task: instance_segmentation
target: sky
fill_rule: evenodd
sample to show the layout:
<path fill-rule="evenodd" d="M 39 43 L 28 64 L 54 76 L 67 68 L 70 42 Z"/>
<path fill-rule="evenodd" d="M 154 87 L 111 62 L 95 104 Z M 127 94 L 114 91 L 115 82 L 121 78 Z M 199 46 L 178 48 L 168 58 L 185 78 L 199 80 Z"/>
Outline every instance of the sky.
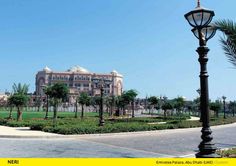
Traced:
<path fill-rule="evenodd" d="M 78 65 L 83 67 L 92 72 L 103 73 L 108 73 L 115 69 L 124 76 L 124 90 L 135 89 L 139 92 L 139 97 L 144 97 L 153 95 L 157 96 L 164 95 L 169 98 L 173 98 L 179 96 L 183 96 L 189 99 L 195 99 L 198 95 L 196 91 L 200 86 L 198 55 L 195 50 L 198 48 L 198 41 L 191 32 L 191 28 L 185 19 L 183 15 L 196 7 L 196 0 L 99 0 L 43 0 L 39 1 L 25 0 L 0 0 L 0 64 L 1 68 L 0 73 L 0 92 L 11 91 L 13 83 L 25 83 L 30 85 L 30 91 L 34 93 L 35 87 L 35 74 L 46 66 L 56 71 L 64 71 L 73 66 Z M 212 40 L 207 41 L 210 49 L 208 66 L 209 78 L 209 97 L 214 100 L 224 95 L 230 100 L 236 100 L 236 70 L 228 61 L 221 48 L 219 40 L 222 35 L 219 31 Z M 226 19 L 230 19 L 235 21 L 235 12 L 236 0 L 230 0 L 224 1 L 220 0 L 201 0 L 201 6 L 214 10 L 216 15 L 213 20 Z"/>

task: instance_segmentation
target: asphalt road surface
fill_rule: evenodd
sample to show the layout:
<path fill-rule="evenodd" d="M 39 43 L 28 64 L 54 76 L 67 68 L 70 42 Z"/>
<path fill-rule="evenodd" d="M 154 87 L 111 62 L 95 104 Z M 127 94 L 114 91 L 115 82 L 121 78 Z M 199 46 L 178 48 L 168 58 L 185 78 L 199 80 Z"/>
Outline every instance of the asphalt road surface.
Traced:
<path fill-rule="evenodd" d="M 197 150 L 197 147 L 201 140 L 200 137 L 201 133 L 200 132 L 201 128 L 194 128 L 190 129 L 166 130 L 149 132 L 127 133 L 114 134 L 96 135 L 88 135 L 71 138 L 59 139 L 52 138 L 48 139 L 42 139 L 4 138 L 0 138 L 0 158 L 9 157 L 25 157 L 42 158 L 40 157 L 53 158 L 55 157 L 59 158 L 66 157 L 77 158 L 81 157 L 85 158 L 89 157 L 102 158 L 118 158 L 155 157 L 193 157 Z M 218 148 L 236 147 L 236 123 L 228 125 L 212 127 L 214 140 L 213 141 Z"/>

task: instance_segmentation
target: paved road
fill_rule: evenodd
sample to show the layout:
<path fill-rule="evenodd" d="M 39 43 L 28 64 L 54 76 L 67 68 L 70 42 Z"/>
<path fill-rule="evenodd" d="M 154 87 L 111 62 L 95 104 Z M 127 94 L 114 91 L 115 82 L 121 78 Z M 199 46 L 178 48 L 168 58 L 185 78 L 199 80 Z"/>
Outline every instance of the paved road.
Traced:
<path fill-rule="evenodd" d="M 0 157 L 126 157 L 124 158 L 140 157 L 191 157 L 195 152 L 200 141 L 200 128 L 194 128 L 192 129 L 166 130 L 150 132 L 142 132 L 126 134 L 107 134 L 103 136 L 91 135 L 77 137 L 65 139 L 54 139 L 56 138 L 48 139 L 15 139 L 0 138 Z M 212 127 L 214 140 L 217 146 L 222 148 L 229 147 L 236 147 L 236 123 L 228 125 Z"/>

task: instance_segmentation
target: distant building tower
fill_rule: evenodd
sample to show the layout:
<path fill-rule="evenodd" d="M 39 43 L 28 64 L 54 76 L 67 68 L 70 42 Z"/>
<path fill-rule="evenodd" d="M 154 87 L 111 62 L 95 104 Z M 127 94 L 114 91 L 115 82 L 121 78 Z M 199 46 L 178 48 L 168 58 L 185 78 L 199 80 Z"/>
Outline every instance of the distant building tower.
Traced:
<path fill-rule="evenodd" d="M 101 78 L 111 80 L 111 84 L 104 87 L 104 91 L 105 95 L 114 96 L 118 96 L 122 94 L 123 86 L 123 76 L 116 71 L 114 69 L 111 73 L 107 74 L 101 74 L 89 72 L 88 70 L 79 66 L 75 66 L 63 72 L 54 71 L 49 68 L 50 67 L 46 67 L 41 71 L 39 71 L 36 75 L 36 95 L 44 95 L 43 88 L 45 86 L 52 85 L 56 83 L 63 83 L 67 86 L 68 86 L 70 94 L 70 97 L 74 98 L 76 94 L 77 95 L 82 92 L 86 92 L 90 95 L 92 96 L 97 95 L 101 94 L 100 93 L 99 87 L 92 82 L 93 78 Z"/>

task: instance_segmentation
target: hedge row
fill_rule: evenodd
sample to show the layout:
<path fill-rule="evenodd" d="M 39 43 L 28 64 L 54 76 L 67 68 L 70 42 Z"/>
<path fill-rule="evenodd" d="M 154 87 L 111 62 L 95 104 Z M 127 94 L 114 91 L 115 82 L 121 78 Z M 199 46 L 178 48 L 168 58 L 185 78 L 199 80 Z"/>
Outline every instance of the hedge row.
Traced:
<path fill-rule="evenodd" d="M 11 121 L 4 119 L 0 119 L 0 125 L 4 125 L 16 127 L 29 126 L 33 130 L 40 130 L 42 131 L 68 135 L 69 134 L 84 134 L 107 133 L 130 132 L 140 131 L 161 130 L 166 129 L 189 128 L 197 127 L 201 127 L 201 123 L 198 121 L 188 121 L 175 119 L 173 120 L 169 120 L 164 124 L 153 123 L 152 125 L 148 123 L 154 119 L 152 117 L 150 121 L 146 118 L 142 118 L 138 119 L 139 118 L 130 119 L 125 121 L 124 119 L 120 120 L 110 121 L 106 120 L 105 126 L 101 127 L 98 126 L 98 118 L 93 118 L 84 118 L 82 121 L 79 117 L 78 119 L 72 118 L 68 118 L 58 119 L 55 125 L 52 120 L 47 120 L 37 119 L 18 122 L 10 120 Z M 231 123 L 236 122 L 236 117 L 229 117 L 226 119 L 220 118 L 211 120 L 211 125 L 218 125 Z M 162 120 L 157 119 L 153 122 L 158 122 Z"/>

